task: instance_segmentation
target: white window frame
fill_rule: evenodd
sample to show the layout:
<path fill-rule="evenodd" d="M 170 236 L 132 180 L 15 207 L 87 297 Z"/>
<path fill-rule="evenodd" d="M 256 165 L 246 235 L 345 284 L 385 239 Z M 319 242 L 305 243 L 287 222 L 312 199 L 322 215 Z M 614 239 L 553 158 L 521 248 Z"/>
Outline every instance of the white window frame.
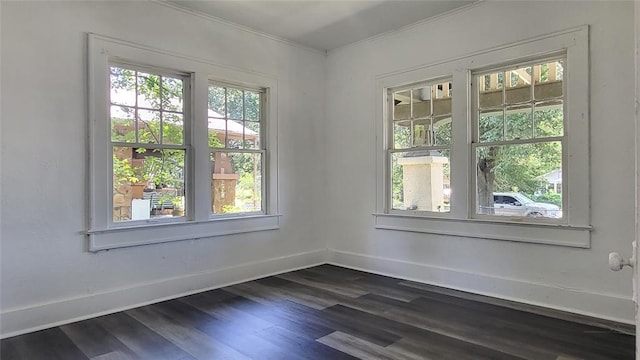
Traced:
<path fill-rule="evenodd" d="M 208 61 L 95 34 L 88 34 L 89 163 L 89 252 L 109 249 L 259 231 L 278 229 L 280 220 L 278 209 L 277 103 L 277 80 L 271 76 L 215 64 Z M 111 63 L 132 64 L 147 68 L 162 69 L 180 74 L 189 74 L 189 79 L 184 85 L 190 93 L 189 104 L 185 103 L 185 143 L 187 150 L 185 165 L 185 184 L 187 204 L 185 217 L 136 221 L 113 222 L 112 204 L 113 198 L 111 181 L 112 159 L 109 103 L 109 67 Z M 243 213 L 230 217 L 211 217 L 211 188 L 209 152 L 207 133 L 208 85 L 211 79 L 246 87 L 265 89 L 263 106 L 264 111 L 263 138 L 265 149 L 263 186 L 264 213 Z"/>
<path fill-rule="evenodd" d="M 227 217 L 234 217 L 261 214 L 264 214 L 266 207 L 268 197 L 264 196 L 267 182 L 265 162 L 266 154 L 266 142 L 264 136 L 266 128 L 264 115 L 266 108 L 266 89 L 262 88 L 255 88 L 217 81 L 212 78 L 207 86 L 215 86 L 222 87 L 226 89 L 232 88 L 244 91 L 253 91 L 260 94 L 260 109 L 258 121 L 260 125 L 260 145 L 259 149 L 233 148 L 226 147 L 216 148 L 209 148 L 210 153 L 216 152 L 223 153 L 246 153 L 261 154 L 261 167 L 262 171 L 261 182 L 262 195 L 261 200 L 261 210 L 252 212 L 243 212 L 216 214 L 211 212 L 210 217 L 213 219 Z M 231 120 L 225 113 L 224 120 Z"/>
<path fill-rule="evenodd" d="M 501 215 L 493 215 L 479 214 L 477 211 L 477 179 L 476 172 L 477 160 L 476 151 L 478 147 L 487 146 L 489 143 L 480 142 L 478 110 L 479 110 L 478 97 L 479 93 L 478 88 L 479 84 L 473 80 L 480 76 L 498 71 L 503 72 L 510 68 L 519 68 L 523 66 L 554 60 L 562 60 L 566 64 L 566 54 L 563 52 L 546 56 L 529 59 L 525 61 L 510 62 L 499 66 L 494 66 L 490 69 L 473 70 L 471 74 L 471 114 L 472 132 L 471 155 L 472 163 L 470 167 L 472 183 L 470 194 L 472 198 L 469 217 L 479 219 L 491 219 L 499 221 L 507 221 L 511 220 L 521 222 L 546 223 L 566 225 L 568 223 L 566 213 L 560 219 L 543 217 L 537 218 L 512 217 Z M 506 146 L 520 144 L 527 144 L 547 142 L 560 142 L 562 150 L 562 166 L 563 174 L 566 174 L 568 137 L 567 130 L 566 132 L 568 116 L 564 116 L 563 121 L 563 134 L 559 136 L 536 138 L 520 140 L 503 140 L 491 142 L 491 145 Z M 562 99 L 563 105 L 563 114 L 567 114 L 567 85 L 565 81 L 562 81 L 563 93 Z M 567 205 L 567 197 L 562 194 L 562 209 Z M 565 69 L 564 73 L 571 73 L 571 69 Z"/>
<path fill-rule="evenodd" d="M 589 153 L 589 98 L 588 27 L 582 26 L 485 50 L 458 58 L 450 59 L 416 68 L 376 76 L 376 112 L 378 120 L 376 130 L 377 145 L 376 156 L 376 209 L 373 215 L 375 228 L 382 229 L 467 237 L 554 245 L 583 248 L 590 248 Z M 563 195 L 564 201 L 562 222 L 539 221 L 535 219 L 502 219 L 498 217 L 484 218 L 475 217 L 475 156 L 473 143 L 472 72 L 479 70 L 540 59 L 555 54 L 566 54 L 567 71 L 564 75 L 565 89 L 565 122 L 566 146 L 563 150 Z M 431 213 L 417 214 L 409 212 L 399 213 L 390 211 L 390 166 L 387 152 L 390 148 L 387 91 L 391 88 L 444 77 L 452 77 L 452 120 L 453 128 L 450 163 L 452 192 L 450 213 Z"/>
<path fill-rule="evenodd" d="M 184 150 L 185 154 L 185 166 L 184 170 L 185 176 L 184 182 L 185 188 L 191 173 L 187 159 L 191 156 L 191 125 L 192 121 L 187 120 L 192 118 L 191 113 L 191 75 L 183 72 L 171 71 L 165 69 L 138 64 L 131 63 L 126 61 L 113 61 L 109 60 L 109 67 L 118 67 L 133 71 L 144 72 L 165 77 L 179 78 L 183 80 L 183 110 L 182 112 L 184 121 L 183 126 L 183 144 L 177 145 L 173 145 L 164 144 L 161 139 L 159 143 L 146 144 L 139 142 L 119 142 L 110 140 L 110 154 L 113 154 L 112 147 L 133 147 L 157 150 Z M 117 228 L 125 226 L 130 227 L 138 225 L 144 225 L 152 223 L 170 223 L 183 221 L 183 217 L 175 217 L 158 219 L 140 220 L 131 220 L 115 222 L 110 216 L 107 224 L 109 228 Z M 114 210 L 113 197 L 109 197 L 108 202 L 109 209 Z M 107 169 L 109 174 L 113 174 L 113 162 L 110 162 Z M 139 107 L 136 100 L 136 105 L 131 107 L 136 109 L 136 115 L 138 110 L 144 110 L 144 108 Z M 110 182 L 110 186 L 114 186 L 111 182 L 112 176 L 108 176 L 104 179 Z M 160 112 L 166 111 L 162 108 Z M 112 103 L 108 101 L 110 107 Z"/>
<path fill-rule="evenodd" d="M 387 118 L 386 125 L 388 128 L 386 132 L 387 140 L 387 152 L 389 168 L 388 175 L 388 179 L 389 185 L 386 189 L 387 202 L 389 205 L 388 212 L 391 214 L 407 214 L 441 216 L 437 214 L 446 213 L 450 211 L 409 210 L 397 209 L 393 209 L 392 198 L 393 187 L 392 184 L 392 156 L 396 153 L 409 153 L 423 151 L 447 151 L 451 152 L 452 143 L 443 145 L 438 144 L 426 145 L 414 145 L 404 148 L 396 148 L 394 141 L 394 116 L 393 95 L 394 93 L 428 86 L 430 89 L 431 86 L 443 83 L 449 83 L 452 81 L 451 77 L 446 77 L 442 78 L 432 79 L 398 87 L 387 88 Z M 412 124 L 410 131 L 411 143 L 414 139 L 413 135 L 414 129 Z M 399 120 L 397 121 L 413 121 L 417 119 L 411 118 Z M 431 98 L 430 106 L 433 108 L 435 98 Z M 436 115 L 429 115 L 428 118 L 438 117 Z M 413 98 L 412 100 L 411 108 L 413 108 Z"/>

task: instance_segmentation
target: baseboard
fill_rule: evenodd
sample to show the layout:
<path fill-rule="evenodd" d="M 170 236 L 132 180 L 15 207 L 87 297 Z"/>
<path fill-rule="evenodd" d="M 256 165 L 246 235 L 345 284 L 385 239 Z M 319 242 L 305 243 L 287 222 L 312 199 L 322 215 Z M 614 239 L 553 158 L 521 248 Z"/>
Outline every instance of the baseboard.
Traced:
<path fill-rule="evenodd" d="M 327 254 L 327 263 L 354 269 L 443 287 L 505 300 L 584 316 L 594 319 L 602 319 L 597 325 L 619 329 L 614 326 L 615 323 L 631 325 L 635 324 L 634 317 L 635 306 L 631 296 L 627 297 L 583 291 L 576 289 L 563 288 L 547 284 L 527 282 L 519 280 L 476 273 L 471 273 L 453 269 L 399 260 L 328 249 Z"/>
<path fill-rule="evenodd" d="M 121 311 L 226 286 L 294 270 L 305 268 L 322 264 L 326 262 L 326 249 L 312 251 L 243 264 L 236 266 L 162 280 L 109 291 L 42 304 L 35 305 L 4 311 L 0 314 L 1 338 L 5 338 Z"/>
<path fill-rule="evenodd" d="M 327 249 L 289 255 L 196 274 L 192 274 L 84 296 L 8 310 L 0 313 L 1 339 L 87 319 L 213 289 L 326 263 L 359 270 L 487 296 L 603 320 L 599 325 L 616 328 L 608 322 L 634 325 L 634 304 L 631 298 L 556 287 L 549 285 L 475 273 L 405 261 Z"/>

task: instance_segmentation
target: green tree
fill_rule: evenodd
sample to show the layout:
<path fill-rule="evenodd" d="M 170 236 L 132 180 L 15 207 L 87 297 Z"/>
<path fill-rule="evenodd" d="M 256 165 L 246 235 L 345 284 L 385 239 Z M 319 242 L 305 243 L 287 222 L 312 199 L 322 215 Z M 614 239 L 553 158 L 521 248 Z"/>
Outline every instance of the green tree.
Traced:
<path fill-rule="evenodd" d="M 183 93 L 183 81 L 180 79 L 141 72 L 112 65 L 110 70 L 112 102 L 117 105 L 112 106 L 112 142 L 132 143 L 132 148 L 136 153 L 135 157 L 145 159 L 141 168 L 132 168 L 130 159 L 118 159 L 114 150 L 114 187 L 126 181 L 133 183 L 144 180 L 153 182 L 157 187 L 169 186 L 179 188 L 183 188 L 185 151 L 178 149 L 156 149 L 151 146 L 144 148 L 144 144 L 159 144 L 180 145 L 184 144 Z"/>
<path fill-rule="evenodd" d="M 478 201 L 480 213 L 493 214 L 493 192 L 517 191 L 531 196 L 544 187 L 544 182 L 540 176 L 562 166 L 562 150 L 561 143 L 556 141 L 519 144 L 478 146 L 476 151 L 477 161 L 477 181 Z M 487 142 L 520 139 L 530 139 L 535 132 L 536 138 L 561 135 L 563 126 L 563 112 L 560 107 L 535 109 L 535 129 L 530 112 L 526 111 L 511 113 L 507 114 L 503 121 L 502 115 L 481 115 L 479 123 L 480 142 Z"/>
<path fill-rule="evenodd" d="M 233 206 L 224 206 L 222 212 L 236 212 L 243 211 L 249 203 L 255 208 L 260 209 L 261 201 L 261 154 L 241 152 L 226 149 L 257 149 L 257 143 L 251 139 L 232 137 L 227 133 L 223 138 L 226 143 L 221 142 L 215 131 L 209 129 L 209 147 L 214 148 L 228 148 L 221 151 L 226 153 L 230 161 L 233 173 L 240 175 L 236 187 L 236 199 L 243 203 L 245 207 Z M 214 116 L 228 122 L 232 121 L 242 125 L 245 129 L 252 130 L 259 134 L 261 130 L 260 115 L 260 96 L 259 92 L 230 87 L 216 86 L 209 86 L 208 101 L 208 106 L 211 111 L 215 112 Z"/>

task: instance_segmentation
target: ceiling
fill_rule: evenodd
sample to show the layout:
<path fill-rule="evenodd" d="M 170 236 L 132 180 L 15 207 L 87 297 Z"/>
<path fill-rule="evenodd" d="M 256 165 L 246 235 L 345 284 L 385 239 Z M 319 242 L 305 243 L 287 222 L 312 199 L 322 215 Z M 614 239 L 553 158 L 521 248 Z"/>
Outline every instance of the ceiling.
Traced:
<path fill-rule="evenodd" d="M 327 0 L 323 1 L 309 0 L 285 1 L 279 0 L 236 0 L 220 1 L 168 0 L 174 5 L 238 24 L 268 34 L 323 51 L 337 48 L 349 44 L 441 14 L 477 1 L 443 0 Z"/>

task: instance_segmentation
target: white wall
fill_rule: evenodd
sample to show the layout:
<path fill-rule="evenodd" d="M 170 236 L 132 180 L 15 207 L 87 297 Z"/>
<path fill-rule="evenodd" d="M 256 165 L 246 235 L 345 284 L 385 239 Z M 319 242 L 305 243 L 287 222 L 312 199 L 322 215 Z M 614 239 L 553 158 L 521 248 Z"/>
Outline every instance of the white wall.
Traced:
<path fill-rule="evenodd" d="M 630 254 L 634 230 L 633 36 L 633 6 L 631 2 L 598 3 L 594 2 L 485 2 L 452 15 L 331 52 L 328 56 L 244 31 L 154 3 L 132 2 L 1 2 L 1 191 L 0 323 L 3 336 L 82 317 L 324 261 L 324 248 L 328 246 L 330 262 L 439 284 L 629 322 L 633 319 L 630 272 L 609 272 L 606 262 L 608 251 Z M 375 76 L 417 66 L 584 24 L 591 25 L 591 72 L 592 248 L 580 249 L 379 230 L 372 229 L 375 206 Z M 93 32 L 271 75 L 279 80 L 280 209 L 283 216 L 281 230 L 122 249 L 94 254 L 86 252 L 87 213 L 86 32 Z"/>
<path fill-rule="evenodd" d="M 498 2 L 481 3 L 448 16 L 330 52 L 328 58 L 327 103 L 327 131 L 333 142 L 326 149 L 326 157 L 331 165 L 328 174 L 340 174 L 328 177 L 326 204 L 328 214 L 326 236 L 329 242 L 329 260 L 334 263 L 557 308 L 633 323 L 634 308 L 631 298 L 631 270 L 616 274 L 607 269 L 607 254 L 615 250 L 630 257 L 634 230 L 634 103 L 633 58 L 634 43 L 633 2 Z M 382 120 L 375 118 L 375 76 L 417 67 L 580 25 L 590 25 L 591 137 L 591 213 L 593 229 L 590 249 L 576 249 L 554 246 L 381 230 L 374 230 L 372 214 L 375 210 L 375 123 Z"/>
<path fill-rule="evenodd" d="M 4 336 L 92 314 L 131 306 L 145 302 L 324 261 L 325 245 L 318 219 L 323 215 L 315 205 L 322 197 L 323 178 L 320 166 L 323 144 L 325 57 L 323 53 L 295 46 L 154 3 L 142 2 L 51 2 L 2 2 L 1 23 L 2 82 L 1 127 L 2 218 L 1 242 L 1 331 Z M 277 79 L 279 94 L 279 165 L 280 211 L 283 215 L 280 230 L 115 250 L 95 254 L 86 252 L 87 204 L 87 122 L 86 35 L 88 31 L 264 74 Z"/>

